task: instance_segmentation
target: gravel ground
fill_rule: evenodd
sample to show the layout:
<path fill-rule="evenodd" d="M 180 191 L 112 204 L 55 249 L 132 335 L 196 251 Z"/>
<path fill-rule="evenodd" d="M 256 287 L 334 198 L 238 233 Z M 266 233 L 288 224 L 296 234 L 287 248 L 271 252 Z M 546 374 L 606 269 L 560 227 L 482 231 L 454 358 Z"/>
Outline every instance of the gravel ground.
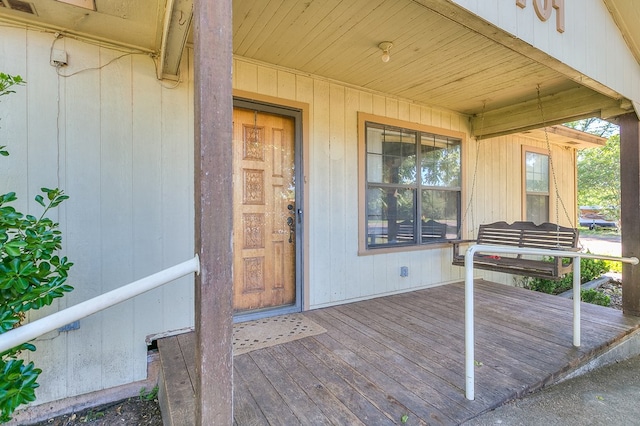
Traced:
<path fill-rule="evenodd" d="M 140 426 L 150 426 L 163 425 L 159 405 L 157 399 L 129 398 L 129 399 L 90 409 L 77 413 L 72 413 L 57 417 L 41 422 L 33 424 L 32 426 L 69 426 L 82 425 L 105 426 L 123 425 Z"/>
<path fill-rule="evenodd" d="M 609 296 L 611 301 L 610 307 L 615 309 L 622 310 L 622 282 L 616 279 L 611 279 L 610 281 L 599 286 L 596 290 L 597 290 Z"/>

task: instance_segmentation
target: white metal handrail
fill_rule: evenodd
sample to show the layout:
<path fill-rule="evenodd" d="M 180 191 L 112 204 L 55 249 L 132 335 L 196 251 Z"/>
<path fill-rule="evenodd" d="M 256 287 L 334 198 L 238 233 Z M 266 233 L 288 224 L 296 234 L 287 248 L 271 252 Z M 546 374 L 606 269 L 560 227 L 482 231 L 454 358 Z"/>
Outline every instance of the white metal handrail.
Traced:
<path fill-rule="evenodd" d="M 32 340 L 44 334 L 81 319 L 156 288 L 191 273 L 200 274 L 200 264 L 198 255 L 195 255 L 192 259 L 131 283 L 70 307 L 14 329 L 0 335 L 0 353 Z"/>
<path fill-rule="evenodd" d="M 635 265 L 640 261 L 635 257 L 617 257 L 561 250 L 520 248 L 516 247 L 476 244 L 470 246 L 465 253 L 465 357 L 466 399 L 474 400 L 475 361 L 474 334 L 474 278 L 473 274 L 474 266 L 473 258 L 476 253 L 498 253 L 543 256 L 560 256 L 564 258 L 585 258 L 618 261 Z M 580 261 L 573 261 L 573 346 L 580 347 L 580 291 L 581 287 L 580 266 Z"/>

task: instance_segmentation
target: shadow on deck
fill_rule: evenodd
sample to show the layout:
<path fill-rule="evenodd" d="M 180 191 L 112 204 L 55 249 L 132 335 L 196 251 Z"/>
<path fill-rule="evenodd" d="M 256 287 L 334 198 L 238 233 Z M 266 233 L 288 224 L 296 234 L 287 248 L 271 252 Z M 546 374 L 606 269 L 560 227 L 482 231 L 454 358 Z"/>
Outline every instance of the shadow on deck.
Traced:
<path fill-rule="evenodd" d="M 325 333 L 234 356 L 234 415 L 236 424 L 365 424 L 400 424 L 403 416 L 408 416 L 407 424 L 457 424 L 556 381 L 595 359 L 625 340 L 640 327 L 640 318 L 624 316 L 620 311 L 582 303 L 582 344 L 579 349 L 572 346 L 572 301 L 522 289 L 478 280 L 475 289 L 476 381 L 474 402 L 464 399 L 464 283 L 459 283 L 306 312 L 302 314 L 326 329 Z M 163 339 L 158 342 L 162 362 L 161 393 L 165 425 L 193 425 L 194 395 L 191 377 L 194 373 L 194 342 L 193 333 Z"/>

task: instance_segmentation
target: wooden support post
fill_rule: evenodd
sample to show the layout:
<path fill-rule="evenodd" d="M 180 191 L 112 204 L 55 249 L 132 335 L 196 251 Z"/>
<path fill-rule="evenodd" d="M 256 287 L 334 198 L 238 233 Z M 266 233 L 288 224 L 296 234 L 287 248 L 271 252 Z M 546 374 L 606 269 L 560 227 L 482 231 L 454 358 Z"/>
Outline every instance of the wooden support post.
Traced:
<path fill-rule="evenodd" d="M 233 423 L 232 290 L 232 65 L 232 0 L 195 0 L 194 8 L 195 148 L 195 234 L 196 250 L 200 256 L 201 272 L 195 283 L 195 299 L 196 377 L 195 390 L 196 396 L 195 425 L 229 425 Z"/>
<path fill-rule="evenodd" d="M 620 132 L 620 138 L 621 214 L 622 244 L 622 257 L 628 257 L 634 256 L 640 258 L 640 123 L 635 113 L 630 113 L 619 118 Z M 622 296 L 623 312 L 631 315 L 640 316 L 640 267 L 627 264 L 623 264 L 622 269 L 623 297 Z"/>

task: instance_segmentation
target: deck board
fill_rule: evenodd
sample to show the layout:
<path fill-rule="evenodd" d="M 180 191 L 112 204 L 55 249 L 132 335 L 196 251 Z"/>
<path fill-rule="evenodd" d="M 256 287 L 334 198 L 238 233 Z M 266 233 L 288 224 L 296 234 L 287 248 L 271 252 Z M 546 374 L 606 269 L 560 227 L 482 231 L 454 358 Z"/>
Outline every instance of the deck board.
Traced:
<path fill-rule="evenodd" d="M 374 404 L 364 396 L 354 383 L 347 380 L 338 372 L 336 366 L 330 366 L 324 363 L 324 358 L 329 354 L 325 353 L 314 353 L 310 351 L 299 340 L 285 344 L 286 348 L 301 362 L 305 365 L 314 376 L 320 380 L 318 385 L 326 388 L 362 422 L 367 425 L 372 424 L 389 424 L 390 420 L 384 413 L 380 412 Z"/>
<path fill-rule="evenodd" d="M 306 312 L 306 316 L 326 329 L 325 333 L 234 356 L 234 421 L 238 425 L 287 424 L 326 424 L 375 425 L 399 424 L 402 416 L 408 415 L 408 424 L 459 424 L 507 401 L 543 387 L 599 354 L 640 327 L 640 318 L 625 316 L 620 311 L 593 305 L 582 304 L 582 344 L 580 348 L 572 347 L 572 301 L 526 290 L 479 280 L 475 282 L 475 356 L 480 365 L 476 367 L 475 401 L 465 399 L 464 342 L 464 283 L 459 283 Z M 180 350 L 186 365 L 193 362 L 189 340 L 193 334 L 180 336 L 180 343 L 158 346 Z M 172 375 L 185 381 L 185 373 Z M 193 364 L 185 368 L 193 375 Z"/>
<path fill-rule="evenodd" d="M 241 425 L 246 425 L 250 426 L 255 425 L 263 425 L 268 424 L 268 420 L 263 413 L 260 407 L 251 394 L 251 384 L 244 381 L 241 375 L 234 371 L 234 419 L 236 424 Z"/>
<path fill-rule="evenodd" d="M 295 349 L 288 349 L 280 345 L 269 349 L 276 360 L 282 365 L 286 367 L 288 373 L 314 402 L 322 412 L 329 423 L 338 424 L 341 422 L 352 425 L 363 425 L 363 423 L 334 395 L 323 385 L 321 380 L 314 376 L 304 364 L 295 355 Z"/>
<path fill-rule="evenodd" d="M 302 424 L 321 424 L 324 420 L 324 415 L 311 398 L 309 398 L 303 388 L 288 374 L 286 365 L 282 365 L 275 359 L 270 351 L 266 351 L 254 357 L 249 355 L 267 378 L 275 389 L 282 397 L 285 402 Z"/>
<path fill-rule="evenodd" d="M 387 384 L 392 383 L 394 392 L 411 402 L 412 410 L 422 418 L 447 418 L 460 421 L 473 411 L 466 410 L 464 406 L 460 405 L 446 414 L 438 411 L 433 405 L 446 406 L 455 405 L 456 401 L 462 405 L 464 397 L 458 392 L 447 394 L 441 391 L 449 389 L 449 385 L 440 383 L 439 389 L 433 385 L 434 376 L 428 374 L 421 367 L 405 358 L 395 355 L 390 359 L 386 358 L 368 347 L 356 338 L 351 338 L 346 334 L 332 332 L 333 336 L 326 334 L 315 337 L 319 342 L 332 349 L 335 353 L 344 354 L 345 349 L 349 351 L 351 357 L 358 357 L 370 364 L 368 370 L 362 369 L 362 371 L 369 371 L 373 368 L 380 372 L 384 372 L 385 376 L 379 374 L 377 379 L 388 389 Z M 358 370 L 362 368 L 362 362 L 357 362 Z M 464 415 L 460 417 L 459 411 L 464 411 Z M 407 407 L 407 414 L 411 411 Z"/>
<path fill-rule="evenodd" d="M 247 384 L 248 390 L 255 401 L 270 424 L 300 424 L 300 421 L 294 413 L 289 407 L 279 392 L 272 384 L 267 376 L 260 369 L 249 355 L 245 354 L 234 358 L 234 375 L 236 375 Z"/>

